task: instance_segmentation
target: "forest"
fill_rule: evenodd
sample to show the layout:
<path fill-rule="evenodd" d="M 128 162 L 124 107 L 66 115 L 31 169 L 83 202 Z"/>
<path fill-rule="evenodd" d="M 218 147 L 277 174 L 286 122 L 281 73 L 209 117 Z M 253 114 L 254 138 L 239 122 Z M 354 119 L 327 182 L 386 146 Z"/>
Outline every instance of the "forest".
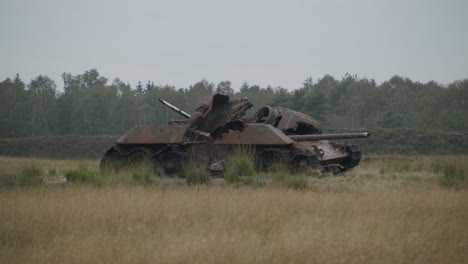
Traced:
<path fill-rule="evenodd" d="M 463 132 L 468 132 L 468 79 L 455 81 L 445 86 L 434 81 L 422 83 L 398 76 L 394 76 L 388 80 L 378 84 L 375 80 L 347 74 L 340 79 L 328 75 L 315 79 L 309 77 L 296 90 L 290 90 L 280 87 L 262 87 L 244 82 L 241 87 L 232 87 L 231 82 L 226 80 L 216 84 L 204 79 L 186 88 L 178 88 L 168 85 L 156 85 L 150 81 L 132 86 L 117 78 L 111 82 L 94 68 L 81 74 L 62 73 L 63 89 L 58 89 L 56 82 L 47 76 L 41 74 L 26 84 L 19 75 L 0 81 L 0 138 L 45 136 L 74 134 L 79 135 L 118 135 L 137 124 L 160 124 L 180 117 L 158 102 L 158 98 L 164 99 L 190 113 L 194 108 L 199 97 L 217 92 L 229 93 L 233 98 L 248 97 L 255 106 L 247 113 L 247 117 L 251 116 L 257 109 L 265 105 L 283 106 L 310 114 L 322 123 L 323 127 L 332 129 L 385 128 L 405 128 Z"/>

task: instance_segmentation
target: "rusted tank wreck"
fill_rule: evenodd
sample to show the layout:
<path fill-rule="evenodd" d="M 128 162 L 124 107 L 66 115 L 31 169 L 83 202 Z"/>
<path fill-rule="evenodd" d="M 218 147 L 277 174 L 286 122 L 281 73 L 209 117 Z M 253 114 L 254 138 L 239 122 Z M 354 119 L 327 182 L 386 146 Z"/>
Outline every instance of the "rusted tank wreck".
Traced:
<path fill-rule="evenodd" d="M 334 140 L 356 138 L 365 138 L 369 137 L 369 132 L 357 133 L 323 134 L 319 123 L 309 115 L 286 108 L 266 106 L 261 108 L 250 118 L 243 118 L 246 111 L 253 106 L 246 97 L 238 100 L 230 100 L 229 95 L 215 94 L 210 96 L 202 97 L 193 114 L 188 114 L 160 98 L 160 102 L 183 116 L 185 120 L 174 120 L 164 125 L 139 125 L 134 127 L 118 139 L 115 143 L 104 155 L 101 161 L 101 169 L 109 169 L 117 170 L 128 165 L 143 161 L 152 163 L 157 174 L 162 175 L 181 175 L 184 165 L 189 161 L 194 161 L 198 164 L 204 165 L 214 173 L 222 175 L 223 162 L 229 159 L 229 154 L 235 146 L 248 145 L 255 149 L 255 163 L 258 170 L 267 170 L 278 160 L 286 161 L 294 172 L 308 166 L 322 170 L 337 173 L 342 172 L 358 165 L 361 158 L 361 152 L 356 146 L 333 143 L 328 140 Z"/>

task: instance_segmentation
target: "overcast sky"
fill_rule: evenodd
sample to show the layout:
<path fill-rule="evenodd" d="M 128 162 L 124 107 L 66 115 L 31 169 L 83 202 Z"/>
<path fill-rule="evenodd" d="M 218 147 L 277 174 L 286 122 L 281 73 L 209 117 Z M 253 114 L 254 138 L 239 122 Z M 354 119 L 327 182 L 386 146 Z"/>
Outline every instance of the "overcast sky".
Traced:
<path fill-rule="evenodd" d="M 60 90 L 63 85 L 60 75 L 64 72 L 78 74 L 95 67 L 100 73 L 111 80 L 117 77 L 133 85 L 151 80 L 158 84 L 169 84 L 179 87 L 187 87 L 203 78 L 216 83 L 223 80 L 230 80 L 236 90 L 244 80 L 251 84 L 281 86 L 290 89 L 298 88 L 309 75 L 315 80 L 327 73 L 340 78 L 347 72 L 382 82 L 396 74 L 423 82 L 434 80 L 444 84 L 460 79 L 468 78 L 468 0 L 389 0 L 309 1 L 235 0 L 158 1 L 76 0 L 0 0 L 0 80 L 20 74 L 26 82 L 40 74 L 48 75 L 56 81 Z"/>

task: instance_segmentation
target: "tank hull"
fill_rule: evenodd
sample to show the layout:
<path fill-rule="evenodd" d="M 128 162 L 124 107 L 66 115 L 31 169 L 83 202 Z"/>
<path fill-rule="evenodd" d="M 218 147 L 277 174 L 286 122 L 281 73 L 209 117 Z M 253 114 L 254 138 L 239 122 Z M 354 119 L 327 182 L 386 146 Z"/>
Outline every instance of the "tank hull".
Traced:
<path fill-rule="evenodd" d="M 349 146 L 332 143 L 326 140 L 314 141 L 295 141 L 290 137 L 286 135 L 279 129 L 269 124 L 252 124 L 244 125 L 243 130 L 230 130 L 219 139 L 214 140 L 208 137 L 194 134 L 186 124 L 173 125 L 137 126 L 130 130 L 116 141 L 115 145 L 106 152 L 101 163 L 102 168 L 109 166 L 109 159 L 117 160 L 117 166 L 112 164 L 113 169 L 128 166 L 138 157 L 145 156 L 154 164 L 155 170 L 160 175 L 179 175 L 185 163 L 191 161 L 197 164 L 204 165 L 216 175 L 222 175 L 224 165 L 235 148 L 240 145 L 249 146 L 254 152 L 256 166 L 258 170 L 267 170 L 280 159 L 290 165 L 292 171 L 296 171 L 305 165 L 325 171 L 336 173 L 342 172 L 357 165 L 361 157 L 359 150 L 354 149 Z"/>
<path fill-rule="evenodd" d="M 101 161 L 101 169 L 105 170 L 109 168 L 115 170 L 137 163 L 142 160 L 150 162 L 158 173 L 162 175 L 169 175 L 178 174 L 187 162 L 194 162 L 205 166 L 215 174 L 222 175 L 223 165 L 237 146 L 248 146 L 253 150 L 255 162 L 258 170 L 268 170 L 279 160 L 283 160 L 295 171 L 304 167 L 311 167 L 336 173 L 342 172 L 359 164 L 361 157 L 361 153 L 357 147 L 334 143 L 327 140 L 334 139 L 369 137 L 368 133 L 323 134 L 319 123 L 309 115 L 286 108 L 266 106 L 261 108 L 249 119 L 241 119 L 252 105 L 247 98 L 231 101 L 227 95 L 221 94 L 202 97 L 193 113 L 189 114 L 163 100 L 161 102 L 187 119 L 171 121 L 166 125 L 145 125 L 135 126 L 117 140 L 114 144 L 104 155 Z"/>

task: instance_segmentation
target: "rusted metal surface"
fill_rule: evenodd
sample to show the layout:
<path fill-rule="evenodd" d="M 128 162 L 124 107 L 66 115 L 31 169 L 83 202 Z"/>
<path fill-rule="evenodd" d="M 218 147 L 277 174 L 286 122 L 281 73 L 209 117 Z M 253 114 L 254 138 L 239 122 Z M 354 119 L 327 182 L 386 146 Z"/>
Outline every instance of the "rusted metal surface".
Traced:
<path fill-rule="evenodd" d="M 283 133 L 278 129 L 270 125 L 256 124 L 247 124 L 242 131 L 238 131 L 234 130 L 230 130 L 229 133 L 223 135 L 221 139 L 214 142 L 216 144 L 238 144 L 261 145 L 285 145 L 292 144 L 294 141 Z"/>
<path fill-rule="evenodd" d="M 320 142 L 301 142 L 300 144 L 308 149 L 308 151 L 315 153 L 315 154 L 320 161 L 335 159 L 339 158 L 343 158 L 347 156 L 347 153 L 345 148 L 338 145 L 332 144 L 328 142 L 318 141 Z"/>
<path fill-rule="evenodd" d="M 242 98 L 238 100 L 230 101 L 228 95 L 220 94 L 215 94 L 215 95 L 203 97 L 199 102 L 197 107 L 190 117 L 188 123 L 192 129 L 197 129 L 205 132 L 212 133 L 219 128 L 238 120 L 245 115 L 245 113 L 252 105 L 247 98 Z"/>
<path fill-rule="evenodd" d="M 285 133 L 290 134 L 311 134 L 322 133 L 319 122 L 310 116 L 306 114 L 282 107 L 276 107 L 266 106 L 259 109 L 255 114 L 252 121 L 256 123 L 260 123 L 269 124 L 274 126 L 281 130 Z"/>
<path fill-rule="evenodd" d="M 187 125 L 147 125 L 145 126 L 136 126 L 134 127 L 116 141 L 116 143 L 121 144 L 180 144 L 184 143 L 185 135 L 189 126 Z"/>
<path fill-rule="evenodd" d="M 282 116 L 280 121 L 277 126 L 280 129 L 288 133 L 308 134 L 311 133 L 322 133 L 319 122 L 310 116 L 306 114 L 289 109 L 285 108 L 282 108 L 281 116 Z"/>
<path fill-rule="evenodd" d="M 236 145 L 249 145 L 254 148 L 256 169 L 267 170 L 279 159 L 285 159 L 291 167 L 298 168 L 310 167 L 337 173 L 349 169 L 359 164 L 361 157 L 361 153 L 357 147 L 329 142 L 334 139 L 365 138 L 370 135 L 366 133 L 323 134 L 318 121 L 306 114 L 282 107 L 265 106 L 259 109 L 251 119 L 241 119 L 252 105 L 246 98 L 231 101 L 228 95 L 220 94 L 202 97 L 192 115 L 163 100 L 161 102 L 187 119 L 171 121 L 166 125 L 137 126 L 133 128 L 117 140 L 116 144 L 106 152 L 101 162 L 101 168 L 108 164 L 117 164 L 116 168 L 123 166 L 134 158 L 142 155 L 153 161 L 155 170 L 161 175 L 176 174 L 182 171 L 183 164 L 189 159 L 197 164 L 202 164 L 215 175 L 222 174 L 229 156 Z"/>

